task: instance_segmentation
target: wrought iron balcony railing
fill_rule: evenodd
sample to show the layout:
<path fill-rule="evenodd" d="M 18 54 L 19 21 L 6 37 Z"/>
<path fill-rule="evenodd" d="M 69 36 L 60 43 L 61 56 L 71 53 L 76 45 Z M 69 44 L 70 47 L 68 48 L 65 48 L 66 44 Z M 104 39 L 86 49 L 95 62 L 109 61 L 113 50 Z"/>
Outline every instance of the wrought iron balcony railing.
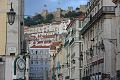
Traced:
<path fill-rule="evenodd" d="M 79 42 L 80 40 L 80 38 L 78 37 L 73 37 L 71 41 L 69 43 L 70 46 L 73 42 Z"/>
<path fill-rule="evenodd" d="M 70 45 L 76 40 L 73 38 L 72 39 L 69 44 Z"/>
<path fill-rule="evenodd" d="M 92 1 L 88 2 L 89 6 L 88 7 L 88 11 L 87 9 L 86 15 L 88 15 L 93 9 L 100 0 L 90 0 Z"/>
<path fill-rule="evenodd" d="M 88 20 L 88 22 L 83 28 L 81 31 L 82 36 L 86 31 L 87 30 L 91 27 L 93 27 L 91 25 L 97 20 L 101 18 L 102 15 L 107 14 L 115 14 L 115 7 L 113 6 L 104 6 L 92 17 L 91 18 L 89 22 Z"/>
<path fill-rule="evenodd" d="M 67 40 L 66 42 L 65 40 L 64 47 L 65 47 L 69 44 L 69 40 Z"/>

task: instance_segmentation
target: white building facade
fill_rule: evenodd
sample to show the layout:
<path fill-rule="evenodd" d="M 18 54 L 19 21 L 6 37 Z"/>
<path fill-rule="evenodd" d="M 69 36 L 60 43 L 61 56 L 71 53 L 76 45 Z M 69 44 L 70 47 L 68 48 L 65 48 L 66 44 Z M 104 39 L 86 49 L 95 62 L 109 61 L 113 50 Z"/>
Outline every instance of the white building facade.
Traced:
<path fill-rule="evenodd" d="M 113 0 L 91 0 L 89 1 L 87 6 L 88 6 L 85 19 L 84 18 L 83 26 L 83 30 L 82 28 L 81 33 L 83 36 L 84 45 L 83 52 L 83 80 L 107 80 L 115 80 L 116 76 L 116 71 L 115 67 L 116 63 L 116 35 L 115 30 L 116 32 L 115 21 L 115 6 L 112 1 Z"/>
<path fill-rule="evenodd" d="M 70 21 L 71 20 L 66 20 L 64 21 L 58 22 L 54 22 L 50 24 L 44 24 L 36 25 L 32 27 L 25 27 L 24 30 L 25 33 L 24 33 L 26 37 L 27 39 L 28 37 L 28 42 L 29 46 L 33 46 L 34 45 L 38 46 L 43 45 L 44 47 L 44 45 L 48 46 L 52 44 L 52 42 L 59 41 L 62 39 L 60 38 L 62 34 L 62 33 L 66 32 L 66 28 Z"/>
<path fill-rule="evenodd" d="M 65 38 L 64 48 L 65 50 L 64 56 L 65 54 L 64 58 L 65 57 L 63 72 L 63 80 L 70 80 L 68 79 L 73 80 L 80 80 L 81 78 L 81 63 L 82 65 L 80 55 L 81 55 L 82 45 L 82 41 L 80 33 L 81 27 L 81 20 L 78 18 L 74 20 L 68 25 L 67 29 L 67 33 L 68 32 Z"/>
<path fill-rule="evenodd" d="M 116 47 L 116 80 L 119 80 L 120 78 L 120 53 L 119 55 L 120 51 L 120 0 L 112 0 L 113 2 L 113 4 L 114 2 L 116 6 L 115 9 L 115 15 L 116 29 L 116 40 L 117 38 Z"/>
<path fill-rule="evenodd" d="M 44 48 L 40 47 L 42 48 L 38 47 L 32 47 L 28 50 L 30 51 L 30 55 L 29 68 L 30 68 L 29 75 L 29 80 L 49 80 L 50 76 L 50 65 L 49 61 L 50 57 L 50 49 L 46 47 L 47 48 Z"/>

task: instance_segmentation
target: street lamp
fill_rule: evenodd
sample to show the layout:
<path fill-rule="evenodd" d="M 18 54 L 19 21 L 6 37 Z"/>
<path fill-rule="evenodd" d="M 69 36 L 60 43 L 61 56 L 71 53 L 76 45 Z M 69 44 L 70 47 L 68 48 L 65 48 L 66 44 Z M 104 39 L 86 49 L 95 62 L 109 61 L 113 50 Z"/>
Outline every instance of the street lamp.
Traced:
<path fill-rule="evenodd" d="M 9 12 L 7 12 L 8 20 L 8 22 L 11 26 L 14 22 L 15 20 L 15 17 L 16 13 L 15 13 L 13 8 L 12 7 L 12 1 L 11 4 L 11 8 Z"/>

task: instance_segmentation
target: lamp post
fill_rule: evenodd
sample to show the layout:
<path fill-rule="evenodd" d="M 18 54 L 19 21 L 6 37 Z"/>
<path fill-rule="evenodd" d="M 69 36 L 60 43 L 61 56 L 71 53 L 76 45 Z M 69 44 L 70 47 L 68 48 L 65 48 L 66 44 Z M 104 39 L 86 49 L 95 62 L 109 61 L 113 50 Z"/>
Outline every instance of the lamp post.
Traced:
<path fill-rule="evenodd" d="M 8 23 L 11 25 L 14 23 L 16 14 L 14 11 L 13 7 L 12 6 L 12 1 L 11 4 L 11 8 L 9 12 L 7 12 L 8 19 Z"/>

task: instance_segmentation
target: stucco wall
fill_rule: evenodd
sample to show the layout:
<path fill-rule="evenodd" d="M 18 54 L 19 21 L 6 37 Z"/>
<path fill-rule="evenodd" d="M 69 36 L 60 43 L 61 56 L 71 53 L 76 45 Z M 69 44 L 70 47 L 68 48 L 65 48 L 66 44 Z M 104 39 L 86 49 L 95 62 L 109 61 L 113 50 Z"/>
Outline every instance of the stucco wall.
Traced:
<path fill-rule="evenodd" d="M 6 6 L 7 2 L 6 0 L 0 0 L 0 55 L 4 55 L 5 54 L 5 50 L 6 36 L 6 14 L 7 4 Z"/>

